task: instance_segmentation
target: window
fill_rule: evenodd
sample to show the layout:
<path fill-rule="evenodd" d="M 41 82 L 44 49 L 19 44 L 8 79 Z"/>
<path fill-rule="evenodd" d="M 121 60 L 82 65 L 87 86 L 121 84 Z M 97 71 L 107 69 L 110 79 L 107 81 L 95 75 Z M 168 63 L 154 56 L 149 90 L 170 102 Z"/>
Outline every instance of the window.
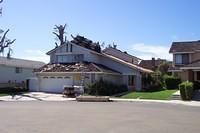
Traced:
<path fill-rule="evenodd" d="M 72 52 L 72 46 L 73 48 L 72 43 L 70 47 L 70 52 Z"/>
<path fill-rule="evenodd" d="M 74 54 L 76 55 L 72 54 L 74 55 L 57 55 L 57 63 L 65 63 L 78 62 L 83 61 L 84 57 L 83 54 Z"/>
<path fill-rule="evenodd" d="M 15 73 L 22 73 L 22 68 L 18 67 L 15 68 Z"/>
<path fill-rule="evenodd" d="M 134 86 L 134 75 L 129 75 L 128 78 L 128 86 Z"/>
<path fill-rule="evenodd" d="M 200 71 L 197 71 L 197 80 L 200 80 Z"/>
<path fill-rule="evenodd" d="M 175 54 L 175 64 L 179 65 L 184 64 L 188 64 L 189 62 L 189 54 Z"/>
<path fill-rule="evenodd" d="M 66 44 L 66 52 L 68 52 L 68 44 Z"/>

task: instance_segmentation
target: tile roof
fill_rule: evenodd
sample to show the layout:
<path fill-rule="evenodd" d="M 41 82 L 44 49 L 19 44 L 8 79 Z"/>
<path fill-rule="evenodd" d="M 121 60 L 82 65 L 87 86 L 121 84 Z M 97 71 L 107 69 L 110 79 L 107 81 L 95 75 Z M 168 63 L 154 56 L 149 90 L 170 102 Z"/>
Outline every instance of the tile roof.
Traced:
<path fill-rule="evenodd" d="M 109 55 L 104 53 L 100 55 L 107 57 L 120 63 L 126 65 L 130 67 L 138 70 L 142 72 L 150 73 L 154 72 L 152 70 L 141 67 L 138 65 L 137 65 L 130 63 L 118 58 L 111 55 Z"/>
<path fill-rule="evenodd" d="M 0 65 L 10 66 L 17 67 L 29 68 L 33 68 L 33 69 L 41 67 L 42 66 L 46 64 L 43 62 L 37 61 L 27 60 L 14 58 L 0 57 Z"/>
<path fill-rule="evenodd" d="M 171 47 L 169 51 L 169 53 L 180 52 L 193 52 L 197 50 L 200 50 L 200 41 L 190 41 L 186 42 L 173 42 Z"/>
<path fill-rule="evenodd" d="M 133 59 L 136 60 L 138 60 L 138 62 L 142 60 L 141 59 L 137 57 L 130 54 L 128 54 L 125 50 L 124 52 L 116 48 L 110 47 L 107 48 L 103 50 L 102 51 L 102 52 L 116 57 L 126 61 L 134 64 L 136 63 L 133 63 Z"/>
<path fill-rule="evenodd" d="M 147 69 L 153 70 L 159 66 L 163 61 L 167 61 L 163 59 L 158 59 L 156 60 L 142 60 L 139 65 L 140 66 Z"/>
<path fill-rule="evenodd" d="M 111 73 L 120 74 L 120 73 L 107 67 L 102 65 L 89 62 L 81 62 L 77 63 L 73 63 L 59 64 L 49 64 L 45 65 L 42 67 L 38 69 L 35 69 L 34 72 L 100 72 Z"/>

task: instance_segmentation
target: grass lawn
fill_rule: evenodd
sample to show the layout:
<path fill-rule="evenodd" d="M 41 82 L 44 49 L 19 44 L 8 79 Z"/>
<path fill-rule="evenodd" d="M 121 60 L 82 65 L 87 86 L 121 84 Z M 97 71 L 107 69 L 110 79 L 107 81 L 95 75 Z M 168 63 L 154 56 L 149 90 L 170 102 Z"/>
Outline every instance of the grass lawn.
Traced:
<path fill-rule="evenodd" d="M 6 96 L 10 94 L 2 93 L 0 93 L 0 98 L 2 96 Z"/>
<path fill-rule="evenodd" d="M 148 99 L 163 100 L 170 100 L 173 93 L 177 91 L 178 90 L 162 90 L 164 91 L 152 92 L 131 92 L 125 95 L 121 96 L 121 98 L 132 99 L 138 99 L 136 98 L 141 99 Z"/>

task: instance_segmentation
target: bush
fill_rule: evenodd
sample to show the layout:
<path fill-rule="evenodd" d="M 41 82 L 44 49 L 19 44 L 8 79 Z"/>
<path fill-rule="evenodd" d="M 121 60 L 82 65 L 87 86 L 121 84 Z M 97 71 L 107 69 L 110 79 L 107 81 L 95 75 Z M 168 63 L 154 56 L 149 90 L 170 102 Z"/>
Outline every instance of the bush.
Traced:
<path fill-rule="evenodd" d="M 0 93 L 13 93 L 24 92 L 28 91 L 28 89 L 20 87 L 9 87 L 5 88 L 0 88 Z"/>
<path fill-rule="evenodd" d="M 157 71 L 151 74 L 146 75 L 142 75 L 142 87 L 143 91 L 150 92 L 160 91 L 164 89 L 163 85 L 162 78 L 161 74 Z"/>
<path fill-rule="evenodd" d="M 195 90 L 199 90 L 200 88 L 200 82 L 196 81 L 193 82 L 193 87 Z"/>
<path fill-rule="evenodd" d="M 183 82 L 180 84 L 179 85 L 180 92 L 182 100 L 191 100 L 193 95 L 193 83 L 191 82 L 185 81 L 187 82 Z"/>
<path fill-rule="evenodd" d="M 100 80 L 94 83 L 89 84 L 86 90 L 86 94 L 87 93 L 90 95 L 97 95 L 104 96 L 108 96 L 124 92 L 128 91 L 128 89 L 126 85 L 116 85 L 112 83 L 107 81 L 103 81 L 101 78 Z"/>
<path fill-rule="evenodd" d="M 167 89 L 177 89 L 179 84 L 181 83 L 181 79 L 180 78 L 168 75 L 164 75 L 164 78 L 163 76 L 166 88 Z"/>

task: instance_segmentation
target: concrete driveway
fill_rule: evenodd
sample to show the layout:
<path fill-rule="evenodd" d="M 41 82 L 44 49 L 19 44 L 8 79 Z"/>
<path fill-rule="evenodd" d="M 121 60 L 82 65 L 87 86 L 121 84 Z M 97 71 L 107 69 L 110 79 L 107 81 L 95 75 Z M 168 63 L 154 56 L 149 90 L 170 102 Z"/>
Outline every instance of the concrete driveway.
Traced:
<path fill-rule="evenodd" d="M 176 105 L 157 103 L 146 103 L 124 102 L 96 103 L 70 102 L 45 102 L 32 101 L 28 102 L 0 102 L 0 119 L 1 117 L 0 126 L 0 132 L 3 133 L 199 133 L 200 129 L 199 123 L 200 121 L 200 108 L 198 107 L 185 106 L 181 105 Z"/>
<path fill-rule="evenodd" d="M 68 101 L 75 100 L 75 98 L 64 98 L 62 94 L 45 93 L 43 93 L 45 92 L 28 92 L 26 93 L 14 95 L 12 95 L 0 97 L 0 101 Z"/>

